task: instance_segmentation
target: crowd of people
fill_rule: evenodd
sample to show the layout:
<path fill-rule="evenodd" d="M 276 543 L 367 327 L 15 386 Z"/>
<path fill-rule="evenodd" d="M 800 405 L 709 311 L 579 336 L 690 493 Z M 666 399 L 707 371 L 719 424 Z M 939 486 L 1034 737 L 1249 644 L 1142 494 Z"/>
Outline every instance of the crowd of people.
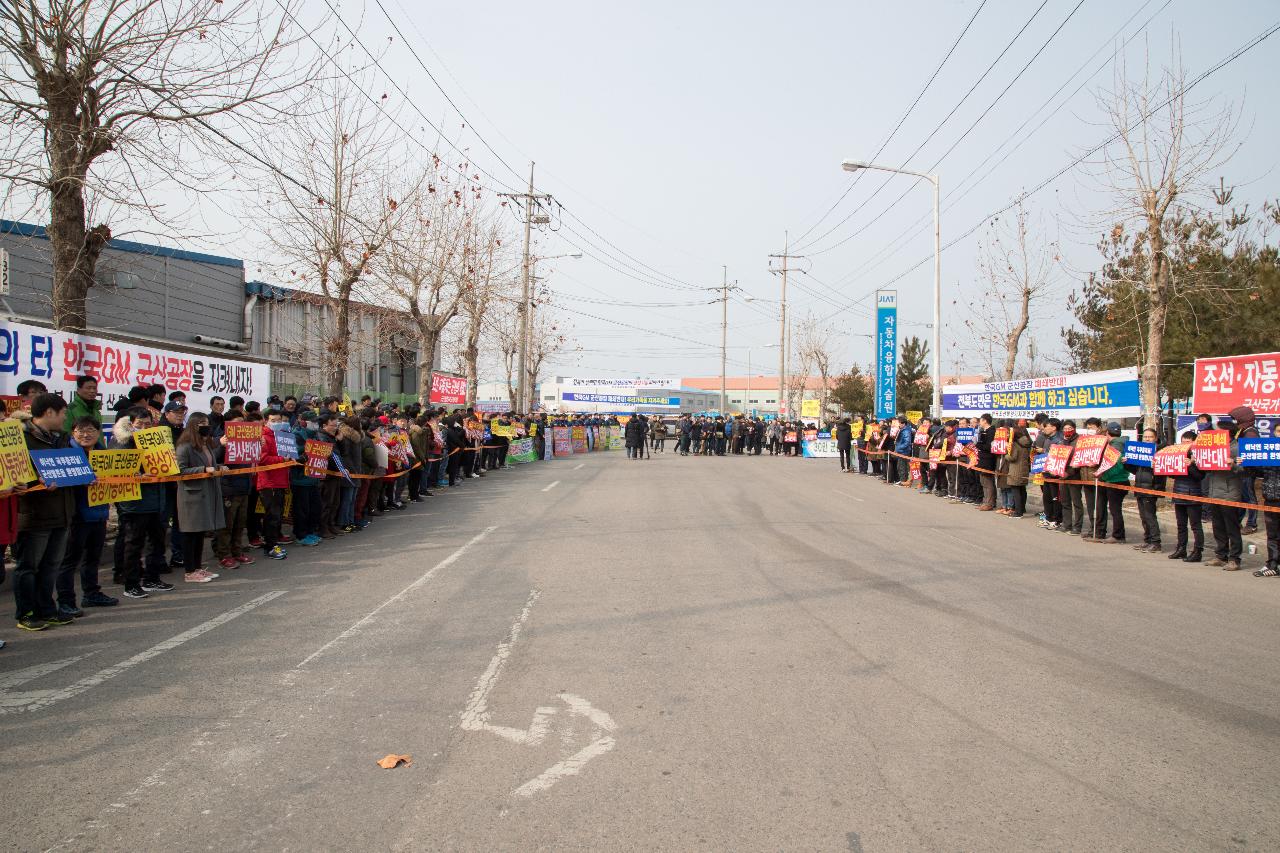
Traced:
<path fill-rule="evenodd" d="M 801 454 L 801 437 L 805 428 L 800 421 L 783 421 L 743 415 L 732 416 L 683 414 L 670 424 L 660 416 L 639 414 L 628 420 L 625 429 L 626 447 L 630 458 L 644 458 L 646 449 L 662 453 L 669 437 L 675 440 L 675 452 L 682 456 L 763 455 L 766 447 L 770 456 L 788 455 L 797 456 Z"/>
<path fill-rule="evenodd" d="M 876 477 L 887 485 L 896 485 L 1015 519 L 1027 516 L 1027 489 L 1038 478 L 1042 511 L 1037 518 L 1041 527 L 1095 543 L 1114 545 L 1129 542 L 1124 513 L 1127 496 L 1134 493 L 1141 527 L 1141 541 L 1133 544 L 1134 550 L 1154 554 L 1165 552 L 1157 508 L 1162 497 L 1171 500 L 1177 538 L 1166 558 L 1191 563 L 1204 561 L 1206 519 L 1210 526 L 1212 555 L 1206 564 L 1229 572 L 1242 569 L 1243 536 L 1257 532 L 1260 506 L 1267 538 L 1265 567 L 1252 573 L 1258 577 L 1280 577 L 1280 466 L 1243 467 L 1238 440 L 1259 437 L 1254 410 L 1242 405 L 1216 421 L 1206 413 L 1177 438 L 1188 460 L 1186 475 L 1156 476 L 1153 467 L 1134 464 L 1125 457 L 1127 443 L 1120 423 L 1092 417 L 1079 423 L 1042 414 L 1028 420 L 999 420 L 990 415 L 935 421 L 925 418 L 915 425 L 904 416 L 878 422 L 847 418 L 831 426 L 842 471 Z M 1062 477 L 1032 476 L 1032 461 L 1055 445 L 1073 446 L 1085 435 L 1106 435 L 1118 461 L 1109 465 L 1068 465 Z M 1229 432 L 1229 470 L 1201 470 L 1194 461 L 1193 445 L 1199 433 L 1214 429 Z M 1158 429 L 1141 428 L 1140 440 L 1163 449 Z M 1005 448 L 994 447 L 998 429 L 1008 436 Z"/>
<path fill-rule="evenodd" d="M 363 532 L 382 514 L 401 511 L 446 489 L 505 467 L 511 438 L 530 437 L 537 457 L 542 458 L 547 427 L 554 423 L 546 415 L 484 414 L 471 409 L 405 407 L 364 397 L 357 405 L 335 397 L 273 397 L 264 402 L 213 396 L 207 412 L 189 411 L 183 391 L 168 392 L 163 385 L 137 386 L 104 413 L 96 376 L 79 376 L 70 402 L 32 379 L 17 387 L 19 402 L 6 417 L 20 422 L 28 450 L 78 449 L 87 458 L 91 450 L 135 448 L 138 431 L 165 425 L 171 433 L 179 474 L 168 478 L 141 478 L 136 497 L 113 504 L 117 521 L 112 556 L 112 577 L 125 598 L 140 599 L 175 589 L 174 581 L 204 584 L 260 560 L 286 560 L 288 546 L 315 547 L 328 540 Z M 90 608 L 110 608 L 121 602 L 104 590 L 99 574 L 108 540 L 110 504 L 91 505 L 88 485 L 56 487 L 34 480 L 0 492 L 0 553 L 12 554 L 17 627 L 35 632 L 72 624 Z M 228 424 L 262 426 L 251 463 L 227 459 Z M 284 457 L 277 442 L 282 430 L 292 434 L 294 447 L 315 449 L 305 460 Z M 285 517 L 291 518 L 291 533 L 284 532 Z"/>

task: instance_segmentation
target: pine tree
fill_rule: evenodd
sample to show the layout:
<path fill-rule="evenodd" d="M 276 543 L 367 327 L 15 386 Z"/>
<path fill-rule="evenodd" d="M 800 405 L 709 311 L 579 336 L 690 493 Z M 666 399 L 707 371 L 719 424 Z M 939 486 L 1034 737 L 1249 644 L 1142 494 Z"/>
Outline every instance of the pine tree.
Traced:
<path fill-rule="evenodd" d="M 932 383 L 929 378 L 929 344 L 923 339 L 913 336 L 902 341 L 900 360 L 897 372 L 897 407 L 899 412 L 916 411 L 928 412 L 931 406 L 932 396 Z"/>

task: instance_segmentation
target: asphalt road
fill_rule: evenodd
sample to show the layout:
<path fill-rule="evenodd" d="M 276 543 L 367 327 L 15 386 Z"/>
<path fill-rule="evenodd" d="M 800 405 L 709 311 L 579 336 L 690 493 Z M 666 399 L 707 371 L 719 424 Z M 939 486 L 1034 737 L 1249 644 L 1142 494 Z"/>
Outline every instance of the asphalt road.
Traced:
<path fill-rule="evenodd" d="M 16 850 L 616 850 L 1280 850 L 1280 583 L 1093 544 L 835 471 L 835 460 L 658 457 L 637 463 L 611 452 L 498 472 L 318 549 L 295 548 L 285 563 L 259 563 L 214 582 L 93 613 L 72 627 L 23 636 L 5 621 L 0 666 L 0 848 Z M 411 754 L 412 766 L 383 771 L 374 763 L 388 753 Z"/>

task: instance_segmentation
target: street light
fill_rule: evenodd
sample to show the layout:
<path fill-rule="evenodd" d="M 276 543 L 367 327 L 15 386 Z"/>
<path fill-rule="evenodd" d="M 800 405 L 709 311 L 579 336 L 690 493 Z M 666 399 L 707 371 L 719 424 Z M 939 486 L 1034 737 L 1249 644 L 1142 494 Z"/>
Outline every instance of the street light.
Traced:
<path fill-rule="evenodd" d="M 933 349 L 933 383 L 932 416 L 936 418 L 941 417 L 941 378 L 940 313 L 941 309 L 940 284 L 940 203 L 939 176 L 852 160 L 844 160 L 841 167 L 846 171 L 875 170 L 923 178 L 933 183 L 934 237 L 935 260 L 934 265 Z"/>

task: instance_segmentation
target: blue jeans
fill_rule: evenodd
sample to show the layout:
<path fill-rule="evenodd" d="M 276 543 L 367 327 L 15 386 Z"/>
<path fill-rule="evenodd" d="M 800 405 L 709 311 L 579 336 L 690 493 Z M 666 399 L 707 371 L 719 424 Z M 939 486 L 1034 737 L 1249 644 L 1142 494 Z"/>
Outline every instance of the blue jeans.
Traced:
<path fill-rule="evenodd" d="M 13 584 L 17 619 L 30 614 L 41 619 L 55 616 L 57 612 L 54 597 L 56 575 L 61 565 L 67 539 L 68 527 L 51 529 L 20 531 L 12 547 L 16 563 L 13 575 Z"/>
<path fill-rule="evenodd" d="M 341 495 L 338 513 L 338 520 L 339 526 L 353 526 L 355 522 L 354 515 L 354 505 L 357 487 L 343 482 L 341 489 Z"/>

